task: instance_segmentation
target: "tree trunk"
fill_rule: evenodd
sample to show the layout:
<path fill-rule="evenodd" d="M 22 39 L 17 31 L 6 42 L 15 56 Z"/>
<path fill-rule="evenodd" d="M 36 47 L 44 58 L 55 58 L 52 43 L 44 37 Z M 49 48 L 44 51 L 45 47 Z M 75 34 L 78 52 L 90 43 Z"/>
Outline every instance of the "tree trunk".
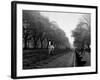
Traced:
<path fill-rule="evenodd" d="M 35 36 L 34 37 L 34 48 L 37 48 L 37 40 Z"/>
<path fill-rule="evenodd" d="M 27 40 L 24 40 L 25 47 L 23 48 L 27 49 Z"/>

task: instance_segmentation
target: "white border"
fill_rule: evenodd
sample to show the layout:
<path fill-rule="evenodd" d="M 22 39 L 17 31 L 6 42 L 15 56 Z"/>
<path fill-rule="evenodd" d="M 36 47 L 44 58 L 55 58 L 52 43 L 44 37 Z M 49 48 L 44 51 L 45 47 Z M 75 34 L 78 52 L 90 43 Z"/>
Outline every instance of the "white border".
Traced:
<path fill-rule="evenodd" d="M 73 7 L 75 8 L 71 7 L 63 7 L 53 6 L 37 5 L 31 5 L 21 4 L 17 4 L 17 77 L 24 76 L 33 76 L 44 75 L 61 74 L 76 73 L 91 72 L 95 72 L 96 64 L 95 58 L 97 57 L 95 57 L 96 55 L 95 49 L 96 45 L 95 47 L 96 42 L 94 41 L 96 41 L 95 37 L 96 33 L 95 35 L 96 31 L 95 33 L 96 29 L 95 31 L 96 27 L 96 25 L 95 21 L 96 23 L 95 17 L 96 17 L 95 15 L 96 11 L 95 9 L 87 8 L 79 8 Z M 25 10 L 38 10 L 51 11 L 55 11 L 70 12 L 76 12 L 87 13 L 91 13 L 91 36 L 92 34 L 91 39 L 91 53 L 92 51 L 91 56 L 91 66 L 89 67 L 80 67 L 64 68 L 58 68 L 44 69 L 40 69 L 24 70 L 22 68 L 22 44 L 21 46 L 22 42 L 22 12 L 23 8 Z"/>

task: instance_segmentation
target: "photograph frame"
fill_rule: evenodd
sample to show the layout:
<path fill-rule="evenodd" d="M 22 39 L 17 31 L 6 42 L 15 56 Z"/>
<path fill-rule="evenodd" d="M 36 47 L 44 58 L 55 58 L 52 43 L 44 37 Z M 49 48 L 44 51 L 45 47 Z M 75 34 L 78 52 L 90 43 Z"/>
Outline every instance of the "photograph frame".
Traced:
<path fill-rule="evenodd" d="M 98 7 L 96 6 L 82 5 L 78 5 L 68 4 L 64 4 L 50 3 L 35 2 L 31 2 L 17 1 L 12 1 L 11 4 L 11 78 L 15 79 L 26 78 L 34 78 L 45 77 L 49 77 L 62 76 L 66 76 L 70 75 L 70 76 L 74 75 L 78 75 L 93 74 L 97 74 L 98 72 L 98 57 L 97 59 L 98 53 L 97 54 L 98 46 L 97 48 L 98 44 L 97 46 L 98 43 L 98 39 L 97 41 L 98 37 L 98 25 L 97 27 L 98 23 Z M 35 75 L 25 76 L 17 76 L 17 5 L 20 4 L 24 4 L 28 5 L 26 4 L 31 5 L 39 5 L 52 6 L 67 7 L 71 7 L 75 8 L 73 7 L 80 8 L 84 8 L 95 9 L 96 10 L 95 14 L 96 18 L 95 21 L 96 19 L 95 25 L 96 23 L 95 27 L 96 27 L 95 31 L 96 29 L 95 33 L 96 31 L 95 35 L 96 34 L 95 38 L 96 40 L 96 46 L 95 44 L 96 49 L 95 54 L 96 52 L 96 57 L 95 55 L 96 61 L 95 59 L 96 63 L 95 67 L 96 65 L 95 70 L 96 71 L 90 72 L 85 72 L 81 73 L 83 72 L 75 73 L 71 73 L 65 74 L 67 73 L 61 74 L 53 74 L 47 75 L 49 74 L 45 75 L 37 75 L 33 76 Z"/>

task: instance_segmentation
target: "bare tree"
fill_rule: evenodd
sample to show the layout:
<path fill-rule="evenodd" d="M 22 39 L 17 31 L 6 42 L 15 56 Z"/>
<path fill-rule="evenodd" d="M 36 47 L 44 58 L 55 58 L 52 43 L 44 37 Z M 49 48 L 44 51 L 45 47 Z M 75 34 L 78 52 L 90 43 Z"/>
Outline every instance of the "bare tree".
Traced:
<path fill-rule="evenodd" d="M 74 46 L 78 48 L 84 48 L 84 46 L 88 46 L 86 47 L 90 48 L 90 44 L 91 42 L 90 37 L 91 39 L 91 34 L 90 27 L 91 29 L 90 20 L 90 14 L 86 14 L 88 15 L 83 15 L 81 19 L 80 20 L 80 21 L 75 30 L 72 31 L 73 35 L 71 36 L 73 36 L 75 40 L 74 41 Z"/>

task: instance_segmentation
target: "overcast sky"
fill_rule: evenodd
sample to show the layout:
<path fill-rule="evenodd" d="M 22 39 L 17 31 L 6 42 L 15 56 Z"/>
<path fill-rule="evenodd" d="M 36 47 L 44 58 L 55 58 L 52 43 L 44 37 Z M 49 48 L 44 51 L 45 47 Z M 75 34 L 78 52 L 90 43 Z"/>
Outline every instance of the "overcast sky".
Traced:
<path fill-rule="evenodd" d="M 70 35 L 72 35 L 71 31 L 75 29 L 78 23 L 80 18 L 81 18 L 83 14 L 73 13 L 65 13 L 51 12 L 41 12 L 42 15 L 49 18 L 50 21 L 56 21 L 56 22 L 61 29 L 64 30 L 64 31 L 66 35 L 69 39 L 70 43 L 73 44 L 74 38 Z"/>

